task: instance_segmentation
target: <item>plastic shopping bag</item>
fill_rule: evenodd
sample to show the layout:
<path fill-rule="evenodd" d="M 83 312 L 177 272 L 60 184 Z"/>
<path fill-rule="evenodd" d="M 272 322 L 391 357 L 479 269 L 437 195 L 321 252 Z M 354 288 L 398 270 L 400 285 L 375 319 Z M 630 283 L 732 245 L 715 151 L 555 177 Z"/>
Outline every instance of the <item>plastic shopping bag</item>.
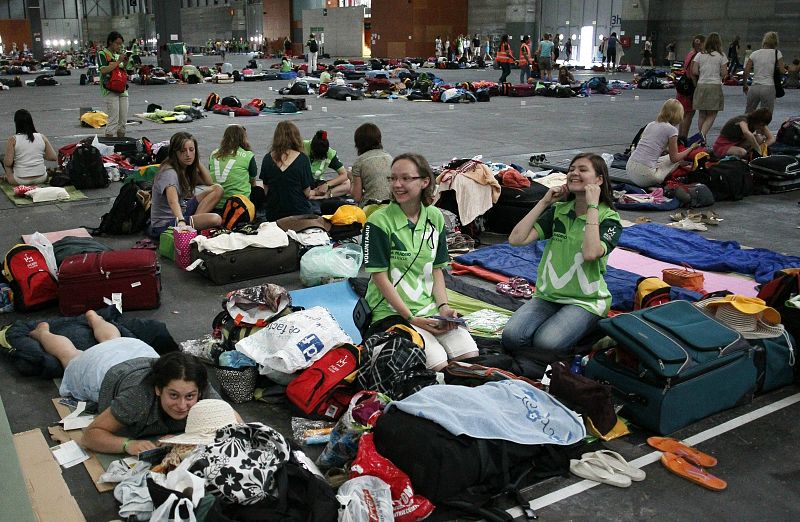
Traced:
<path fill-rule="evenodd" d="M 286 374 L 291 374 L 306 368 L 332 348 L 345 343 L 352 344 L 352 340 L 342 329 L 336 320 L 325 307 L 313 307 L 286 315 L 272 322 L 262 329 L 236 343 L 236 350 L 243 353 L 258 363 L 262 374 L 267 375 L 272 370 Z"/>
<path fill-rule="evenodd" d="M 29 244 L 37 248 L 41 252 L 45 259 L 47 264 L 48 270 L 53 276 L 57 278 L 58 265 L 56 260 L 52 243 L 46 236 L 37 231 L 30 237 Z"/>
<path fill-rule="evenodd" d="M 315 286 L 328 283 L 335 280 L 354 277 L 358 275 L 363 258 L 363 251 L 360 245 L 352 244 L 345 244 L 338 246 L 324 245 L 313 248 L 302 256 L 300 266 L 300 276 L 304 286 Z"/>
<path fill-rule="evenodd" d="M 375 476 L 360 476 L 347 481 L 338 489 L 337 498 L 340 503 L 338 522 L 390 522 L 394 520 L 391 492 L 388 484 Z"/>
<path fill-rule="evenodd" d="M 342 467 L 355 458 L 358 449 L 361 436 L 372 427 L 385 406 L 391 401 L 388 396 L 372 391 L 362 391 L 354 395 L 347 410 L 337 422 L 330 434 L 330 439 L 315 463 L 322 468 Z M 354 415 L 354 413 L 362 413 L 362 416 Z"/>
<path fill-rule="evenodd" d="M 361 436 L 358 452 L 350 471 L 350 479 L 363 475 L 373 475 L 388 484 L 390 488 L 395 519 L 399 522 L 412 522 L 423 519 L 434 510 L 434 505 L 426 498 L 420 495 L 415 495 L 409 477 L 389 460 L 379 454 L 375 448 L 372 433 L 368 433 Z"/>

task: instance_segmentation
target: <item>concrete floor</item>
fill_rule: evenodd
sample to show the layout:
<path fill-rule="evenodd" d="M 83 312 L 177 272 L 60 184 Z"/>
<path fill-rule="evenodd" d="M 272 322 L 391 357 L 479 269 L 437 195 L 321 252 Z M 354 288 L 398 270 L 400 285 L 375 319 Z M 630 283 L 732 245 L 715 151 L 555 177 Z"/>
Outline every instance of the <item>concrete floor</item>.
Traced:
<path fill-rule="evenodd" d="M 385 148 L 391 155 L 415 150 L 437 165 L 454 157 L 481 155 L 486 159 L 525 165 L 532 152 L 545 153 L 553 160 L 566 159 L 578 151 L 621 152 L 641 126 L 654 119 L 663 100 L 673 95 L 672 91 L 626 91 L 614 99 L 599 95 L 587 99 L 495 98 L 488 104 L 454 105 L 377 100 L 342 102 L 308 97 L 312 110 L 291 117 L 306 138 L 323 128 L 346 165 L 351 165 L 356 156 L 352 140 L 354 128 L 369 120 L 382 128 Z M 800 405 L 793 403 L 725 433 L 705 432 L 746 413 L 784 406 L 780 401 L 799 392 L 792 387 L 758 398 L 754 403 L 707 419 L 679 432 L 681 438 L 703 433 L 701 448 L 717 456 L 721 464 L 714 470 L 730 484 L 724 493 L 711 493 L 667 473 L 658 463 L 647 465 L 648 479 L 624 491 L 601 486 L 548 505 L 547 499 L 538 501 L 541 520 L 704 520 L 795 520 L 800 517 L 798 451 Z M 725 221 L 702 235 L 796 255 L 800 252 L 798 192 L 779 195 L 749 197 L 744 202 L 715 204 L 714 209 Z M 13 134 L 13 112 L 20 107 L 30 109 L 39 130 L 48 136 L 56 148 L 94 133 L 78 125 L 78 107 L 103 107 L 98 87 L 79 87 L 77 75 L 61 78 L 59 87 L 21 88 L 0 92 L 0 137 Z M 176 340 L 197 338 L 209 332 L 224 292 L 250 283 L 216 287 L 198 275 L 180 271 L 167 262 L 162 267 L 162 304 L 158 310 L 129 313 L 164 320 Z M 19 209 L 0 195 L 0 247 L 7 250 L 24 233 L 97 225 L 102 214 L 107 211 L 120 186 L 113 184 L 108 189 L 87 191 L 88 201 Z M 49 400 L 58 393 L 53 382 L 19 377 L 10 365 L 0 362 L 0 389 L 13 433 L 48 426 L 58 419 Z M 285 82 L 241 83 L 230 85 L 131 86 L 130 114 L 143 111 L 148 103 L 157 103 L 166 108 L 215 92 L 239 96 L 244 102 L 256 96 L 270 102 Z M 146 136 L 153 141 L 167 140 L 177 129 L 192 132 L 198 139 L 202 162 L 219 143 L 225 126 L 232 122 L 227 117 L 212 115 L 203 120 L 183 125 L 161 125 L 148 122 L 129 127 L 129 136 Z M 116 503 L 111 494 L 98 495 L 82 465 L 64 471 L 65 478 L 88 520 L 116 519 Z M 290 420 L 285 407 L 251 403 L 237 407 L 247 419 L 265 421 L 287 434 Z M 264 155 L 279 115 L 235 120 L 246 126 L 258 159 Z M 710 134 L 713 138 L 727 119 L 744 111 L 744 98 L 739 88 L 725 87 L 726 105 Z M 609 446 L 631 459 L 650 454 L 644 433 L 638 432 Z M 790 91 L 777 104 L 772 130 L 789 116 L 800 114 L 800 91 Z M 558 491 L 580 480 L 557 478 L 537 485 L 525 493 L 533 500 Z M 448 81 L 497 79 L 500 71 L 436 71 Z M 114 248 L 131 247 L 138 237 L 110 237 L 101 239 Z M 290 289 L 301 286 L 296 273 L 269 279 Z M 27 321 L 55 315 L 55 309 L 25 315 Z M 668 213 L 647 213 L 654 222 L 669 222 Z M 245 56 L 229 56 L 236 69 L 245 64 Z M 196 57 L 195 64 L 214 63 L 214 58 Z M 1 318 L 3 325 L 21 317 L 11 314 Z M 622 212 L 624 217 L 631 220 L 644 213 Z M 630 82 L 630 73 L 613 75 Z M 580 79 L 592 74 L 578 73 Z"/>

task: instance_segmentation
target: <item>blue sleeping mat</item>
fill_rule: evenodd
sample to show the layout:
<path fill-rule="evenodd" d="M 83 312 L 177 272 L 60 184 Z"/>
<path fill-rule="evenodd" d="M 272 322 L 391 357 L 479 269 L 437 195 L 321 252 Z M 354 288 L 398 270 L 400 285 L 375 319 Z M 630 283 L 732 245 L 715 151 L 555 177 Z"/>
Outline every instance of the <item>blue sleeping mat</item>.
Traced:
<path fill-rule="evenodd" d="M 469 253 L 456 257 L 455 261 L 468 265 L 476 265 L 510 277 L 521 277 L 535 284 L 537 275 L 538 264 L 541 259 L 546 241 L 540 241 L 521 247 L 514 247 L 506 243 L 484 247 Z M 612 296 L 612 309 L 622 311 L 629 311 L 633 309 L 633 298 L 635 294 L 637 282 L 641 276 L 628 271 L 615 268 L 608 266 L 605 276 L 605 280 Z M 672 298 L 693 301 L 699 300 L 700 294 L 680 288 L 673 288 Z"/>
<path fill-rule="evenodd" d="M 296 290 L 288 292 L 292 298 L 292 305 L 308 308 L 315 306 L 321 306 L 327 308 L 337 321 L 341 327 L 352 339 L 355 344 L 360 344 L 361 336 L 352 319 L 352 313 L 358 298 L 347 281 L 341 281 L 324 285 Z"/>
<path fill-rule="evenodd" d="M 696 269 L 723 272 L 734 272 L 753 276 L 758 283 L 766 283 L 772 279 L 774 272 L 785 268 L 800 267 L 800 257 L 783 255 L 767 249 L 742 249 L 738 242 L 713 240 L 707 239 L 694 232 L 676 229 L 656 224 L 643 224 L 624 229 L 618 246 L 637 251 L 646 256 L 663 261 L 678 264 L 687 263 Z"/>

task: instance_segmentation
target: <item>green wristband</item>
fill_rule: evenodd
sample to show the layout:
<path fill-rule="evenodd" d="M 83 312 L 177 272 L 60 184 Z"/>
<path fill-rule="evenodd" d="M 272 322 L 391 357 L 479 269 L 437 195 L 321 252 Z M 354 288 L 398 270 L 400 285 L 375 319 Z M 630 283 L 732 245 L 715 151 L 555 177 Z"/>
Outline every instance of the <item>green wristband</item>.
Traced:
<path fill-rule="evenodd" d="M 591 209 L 592 208 L 598 210 L 599 210 L 599 205 L 597 204 L 589 204 L 588 206 L 587 204 L 587 209 Z"/>
<path fill-rule="evenodd" d="M 122 449 L 123 453 L 127 453 L 127 448 L 132 439 L 128 438 L 123 442 Z"/>

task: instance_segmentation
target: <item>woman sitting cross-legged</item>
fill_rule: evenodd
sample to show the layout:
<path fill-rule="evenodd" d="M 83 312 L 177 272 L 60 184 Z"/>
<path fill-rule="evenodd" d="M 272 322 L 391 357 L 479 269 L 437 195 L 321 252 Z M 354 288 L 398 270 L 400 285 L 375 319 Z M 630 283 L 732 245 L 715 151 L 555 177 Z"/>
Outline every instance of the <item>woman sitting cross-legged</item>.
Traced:
<path fill-rule="evenodd" d="M 184 431 L 189 410 L 201 398 L 220 398 L 208 383 L 207 370 L 196 357 L 180 352 L 172 352 L 160 357 L 153 348 L 136 338 L 121 337 L 118 328 L 92 311 L 87 311 L 86 318 L 98 343 L 85 351 L 78 351 L 69 338 L 51 333 L 47 322 L 40 323 L 29 335 L 40 343 L 45 351 L 57 358 L 65 369 L 59 393 L 83 401 L 98 403 L 100 413 L 88 427 L 83 438 L 83 443 L 88 449 L 106 453 L 126 453 L 133 455 L 157 447 L 148 438 Z"/>
<path fill-rule="evenodd" d="M 311 167 L 314 183 L 310 199 L 322 199 L 350 194 L 351 184 L 347 170 L 339 159 L 335 150 L 330 147 L 327 132 L 321 130 L 316 132 L 312 139 L 303 141 L 304 150 L 311 162 Z M 328 167 L 336 173 L 335 177 L 327 173 Z"/>
<path fill-rule="evenodd" d="M 169 227 L 187 224 L 198 230 L 221 226 L 221 216 L 212 212 L 224 193 L 222 186 L 214 183 L 207 169 L 200 164 L 196 138 L 186 132 L 178 132 L 171 137 L 167 159 L 162 163 L 153 181 L 149 235 L 156 238 Z M 201 184 L 208 185 L 202 192 L 196 194 L 196 187 Z"/>
<path fill-rule="evenodd" d="M 540 239 L 548 239 L 538 269 L 535 294 L 533 298 L 516 311 L 508 322 L 502 334 L 502 345 L 518 362 L 527 377 L 540 378 L 547 363 L 571 357 L 579 340 L 595 328 L 596 323 L 608 313 L 612 298 L 604 279 L 608 257 L 618 241 L 622 231 L 619 214 L 614 210 L 605 161 L 597 154 L 579 154 L 571 161 L 565 185 L 553 187 L 514 228 L 509 236 L 509 244 L 522 247 Z"/>
<path fill-rule="evenodd" d="M 411 324 L 424 340 L 427 367 L 436 371 L 442 369 L 449 361 L 479 356 L 476 344 L 466 329 L 457 327 L 454 322 L 432 318 L 436 316 L 455 318 L 457 313 L 448 306 L 443 269 L 449 262 L 444 218 L 440 210 L 432 205 L 435 182 L 434 174 L 425 158 L 416 154 L 402 154 L 392 161 L 390 181 L 392 202 L 369 215 L 363 234 L 365 269 L 371 275 L 366 294 L 366 298 L 372 311 L 373 324 L 391 316 L 398 316 Z"/>
<path fill-rule="evenodd" d="M 312 214 L 312 206 L 309 199 L 313 180 L 309 158 L 303 152 L 303 143 L 299 130 L 295 124 L 289 121 L 281 121 L 276 125 L 270 150 L 263 159 L 259 178 L 263 181 L 266 195 L 266 220 L 275 221 L 286 216 Z"/>
<path fill-rule="evenodd" d="M 637 186 L 645 188 L 662 184 L 667 176 L 698 146 L 697 142 L 683 151 L 678 152 L 678 130 L 677 125 L 683 120 L 684 110 L 680 102 L 675 99 L 668 99 L 663 104 L 656 120 L 647 124 L 635 149 L 631 155 L 626 165 L 626 171 L 631 181 Z"/>

